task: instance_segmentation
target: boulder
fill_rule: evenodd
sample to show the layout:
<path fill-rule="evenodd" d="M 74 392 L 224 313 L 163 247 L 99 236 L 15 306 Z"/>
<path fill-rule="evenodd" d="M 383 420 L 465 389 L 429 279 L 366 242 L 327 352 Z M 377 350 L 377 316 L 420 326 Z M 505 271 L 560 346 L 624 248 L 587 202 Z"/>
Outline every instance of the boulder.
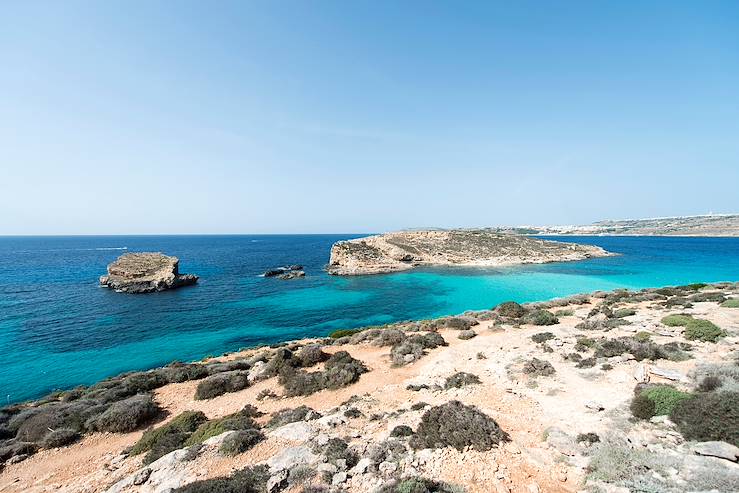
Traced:
<path fill-rule="evenodd" d="M 100 277 L 100 285 L 121 292 L 135 294 L 157 292 L 195 284 L 199 277 L 192 274 L 180 274 L 178 270 L 179 258 L 158 253 L 128 253 L 121 256 L 107 267 L 108 274 Z"/>
<path fill-rule="evenodd" d="M 271 473 L 274 474 L 282 470 L 288 470 L 298 465 L 315 463 L 319 460 L 319 456 L 313 454 L 309 448 L 305 446 L 298 446 L 286 448 L 276 455 L 270 458 L 267 462 Z"/>

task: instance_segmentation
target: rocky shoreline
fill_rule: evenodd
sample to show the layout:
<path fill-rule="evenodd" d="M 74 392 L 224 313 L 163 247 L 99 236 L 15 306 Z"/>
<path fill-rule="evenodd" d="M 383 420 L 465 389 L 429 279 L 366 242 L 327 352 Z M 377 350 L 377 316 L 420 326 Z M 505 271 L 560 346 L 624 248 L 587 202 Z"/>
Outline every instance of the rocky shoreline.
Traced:
<path fill-rule="evenodd" d="M 389 273 L 408 270 L 418 266 L 480 266 L 493 267 L 537 263 L 584 260 L 590 258 L 614 255 L 597 246 L 536 239 L 521 235 L 497 233 L 489 230 L 431 230 L 395 232 L 338 242 L 332 246 L 327 272 L 334 275 L 359 275 Z"/>
<path fill-rule="evenodd" d="M 739 469 L 739 282 L 627 291 L 599 292 L 524 306 L 510 301 L 491 309 L 444 318 L 341 331 L 326 337 L 246 350 L 218 358 L 121 375 L 92 386 L 58 393 L 36 402 L 3 408 L 0 412 L 1 458 L 0 489 L 6 491 L 199 492 L 203 491 L 370 492 L 432 491 L 505 492 L 530 491 L 732 491 Z"/>

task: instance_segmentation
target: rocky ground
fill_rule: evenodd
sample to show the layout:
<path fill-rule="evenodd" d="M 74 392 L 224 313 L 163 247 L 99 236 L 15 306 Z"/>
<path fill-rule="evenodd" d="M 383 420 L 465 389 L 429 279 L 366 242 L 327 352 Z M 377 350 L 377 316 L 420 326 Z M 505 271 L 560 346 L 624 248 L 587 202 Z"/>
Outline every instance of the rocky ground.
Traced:
<path fill-rule="evenodd" d="M 403 231 L 337 242 L 332 246 L 328 268 L 329 274 L 342 275 L 356 275 L 384 273 L 401 271 L 424 265 L 495 266 L 582 260 L 587 258 L 611 255 L 601 248 L 596 246 L 542 240 L 514 234 L 502 234 L 487 230 L 433 230 L 429 231 Z"/>
<path fill-rule="evenodd" d="M 143 253 L 127 253 L 121 256 L 108 266 L 107 270 L 108 274 L 100 277 L 100 285 L 120 292 L 131 293 L 147 293 L 168 290 L 197 283 L 198 276 L 191 274 L 179 274 L 179 258 L 158 253 L 141 252 Z"/>
<path fill-rule="evenodd" d="M 191 365 L 180 365 L 119 377 L 94 387 L 58 394 L 33 405 L 3 408 L 0 421 L 5 438 L 0 454 L 6 465 L 0 476 L 0 491 L 125 492 L 401 492 L 558 492 L 581 491 L 628 492 L 737 491 L 739 483 L 739 283 L 592 294 L 524 306 L 512 303 L 455 317 L 334 333 L 333 337 L 245 351 Z M 79 424 L 81 409 L 89 422 Z"/>

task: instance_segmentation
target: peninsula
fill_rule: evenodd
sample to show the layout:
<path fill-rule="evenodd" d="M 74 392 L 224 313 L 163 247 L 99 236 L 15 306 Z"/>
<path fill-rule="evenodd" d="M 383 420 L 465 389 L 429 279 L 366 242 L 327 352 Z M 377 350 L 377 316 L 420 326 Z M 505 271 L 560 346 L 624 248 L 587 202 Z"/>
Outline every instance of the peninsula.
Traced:
<path fill-rule="evenodd" d="M 396 232 L 337 242 L 332 246 L 327 273 L 335 275 L 355 275 L 389 273 L 407 270 L 417 266 L 484 266 L 491 267 L 523 264 L 581 260 L 589 258 L 613 255 L 597 246 L 542 240 L 521 235 L 499 233 L 489 230 L 425 230 Z"/>

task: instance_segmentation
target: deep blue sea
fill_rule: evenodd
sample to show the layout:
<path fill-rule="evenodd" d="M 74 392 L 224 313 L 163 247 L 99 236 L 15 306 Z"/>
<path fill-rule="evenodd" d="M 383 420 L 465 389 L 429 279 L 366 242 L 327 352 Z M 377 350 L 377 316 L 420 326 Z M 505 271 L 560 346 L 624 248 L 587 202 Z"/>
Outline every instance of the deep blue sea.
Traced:
<path fill-rule="evenodd" d="M 562 240 L 598 245 L 622 255 L 586 261 L 496 269 L 482 268 L 433 268 L 379 276 L 333 277 L 322 272 L 332 243 L 352 235 L 241 235 L 229 236 L 0 237 L 0 395 L 3 401 L 14 402 L 37 397 L 53 390 L 88 384 L 121 372 L 164 365 L 174 360 L 187 361 L 255 345 L 303 337 L 325 335 L 335 329 L 460 313 L 465 310 L 489 308 L 504 300 L 533 301 L 602 289 L 651 287 L 705 281 L 739 281 L 739 238 L 571 237 Z M 126 295 L 98 287 L 98 277 L 105 273 L 107 264 L 124 252 L 161 251 L 181 258 L 180 271 L 202 276 L 197 286 L 147 295 Z M 289 281 L 258 277 L 268 268 L 295 263 L 305 265 L 307 278 Z"/>

